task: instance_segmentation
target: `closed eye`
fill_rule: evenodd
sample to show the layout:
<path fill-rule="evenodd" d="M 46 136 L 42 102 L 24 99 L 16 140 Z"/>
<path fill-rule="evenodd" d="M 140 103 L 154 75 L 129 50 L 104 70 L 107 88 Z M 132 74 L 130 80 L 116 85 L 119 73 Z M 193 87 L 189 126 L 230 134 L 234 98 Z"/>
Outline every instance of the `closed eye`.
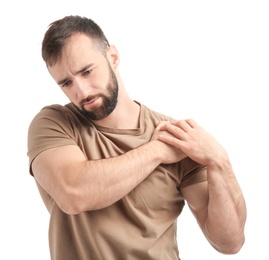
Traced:
<path fill-rule="evenodd" d="M 72 83 L 72 81 L 70 80 L 66 81 L 61 85 L 62 88 L 70 86 Z"/>
<path fill-rule="evenodd" d="M 86 76 L 90 75 L 93 70 L 93 68 L 92 68 L 94 64 L 92 63 L 90 64 L 89 64 L 85 66 L 81 69 L 73 73 L 73 75 L 77 75 L 81 74 L 84 77 L 88 77 Z M 58 81 L 57 84 L 63 88 L 64 87 L 68 87 L 73 84 L 73 81 L 69 78 L 71 77 L 67 77 L 63 79 Z"/>
<path fill-rule="evenodd" d="M 89 69 L 83 72 L 82 73 L 83 76 L 88 76 L 92 71 L 92 69 Z"/>

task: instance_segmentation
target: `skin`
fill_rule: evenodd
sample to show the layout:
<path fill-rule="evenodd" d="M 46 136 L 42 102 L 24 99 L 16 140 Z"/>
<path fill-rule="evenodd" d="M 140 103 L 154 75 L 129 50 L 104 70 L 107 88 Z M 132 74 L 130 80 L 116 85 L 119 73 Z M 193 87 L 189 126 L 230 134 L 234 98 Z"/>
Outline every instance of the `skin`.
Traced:
<path fill-rule="evenodd" d="M 68 214 L 77 214 L 81 212 L 100 209 L 109 206 L 127 194 L 146 178 L 161 163 L 167 164 L 177 162 L 188 156 L 199 163 L 207 166 L 208 181 L 192 185 L 182 189 L 182 193 L 208 241 L 218 251 L 227 254 L 233 254 L 238 252 L 244 243 L 244 227 L 246 219 L 246 208 L 244 198 L 233 171 L 227 154 L 223 147 L 208 133 L 192 119 L 172 122 L 161 122 L 155 130 L 149 143 L 128 152 L 120 156 L 112 158 L 92 161 L 88 161 L 77 146 L 68 146 L 50 149 L 39 154 L 33 162 L 32 167 L 34 175 L 39 184 L 51 195 L 62 210 Z M 99 115 L 98 119 L 92 120 L 94 124 L 113 128 L 129 129 L 138 127 L 139 114 L 140 108 L 128 95 L 119 74 L 118 68 L 120 61 L 119 53 L 114 46 L 108 47 L 106 57 L 94 46 L 90 38 L 82 34 L 75 34 L 69 40 L 65 47 L 61 58 L 54 66 L 48 67 L 49 73 L 59 85 L 66 96 L 79 108 Z M 111 80 L 111 72 L 116 77 L 118 85 L 118 98 L 115 108 L 108 116 L 100 113 L 105 97 L 110 97 L 111 91 L 116 85 Z M 117 171 L 117 175 L 110 175 L 112 171 Z M 136 170 L 138 166 L 141 170 L 138 174 Z"/>
<path fill-rule="evenodd" d="M 208 133 L 193 120 L 181 120 L 170 124 L 166 124 L 159 129 L 171 132 L 171 136 L 160 134 L 159 139 L 181 149 L 188 156 L 199 163 L 207 166 L 207 182 L 196 184 L 182 189 L 183 196 L 185 197 L 192 212 L 196 218 L 204 234 L 212 246 L 218 251 L 227 254 L 233 254 L 238 252 L 244 243 L 244 227 L 246 219 L 246 207 L 243 195 L 235 176 L 227 154 L 223 147 Z"/>

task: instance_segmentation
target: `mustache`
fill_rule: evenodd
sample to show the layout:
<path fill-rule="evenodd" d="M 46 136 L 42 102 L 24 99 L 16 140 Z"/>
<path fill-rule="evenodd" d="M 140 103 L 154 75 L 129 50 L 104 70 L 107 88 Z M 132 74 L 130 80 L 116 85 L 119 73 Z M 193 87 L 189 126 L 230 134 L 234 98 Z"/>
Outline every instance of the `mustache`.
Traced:
<path fill-rule="evenodd" d="M 88 97 L 80 101 L 80 105 L 83 106 L 86 102 L 90 102 L 91 100 L 95 99 L 101 95 L 91 95 L 93 96 L 88 96 Z"/>

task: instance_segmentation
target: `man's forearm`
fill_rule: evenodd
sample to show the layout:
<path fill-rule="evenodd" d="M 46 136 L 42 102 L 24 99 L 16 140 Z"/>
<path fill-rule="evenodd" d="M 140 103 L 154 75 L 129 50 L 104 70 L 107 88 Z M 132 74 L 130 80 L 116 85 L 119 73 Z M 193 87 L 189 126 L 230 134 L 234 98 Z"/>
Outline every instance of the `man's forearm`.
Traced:
<path fill-rule="evenodd" d="M 238 245 L 243 245 L 244 241 L 244 227 L 246 219 L 246 207 L 244 198 L 230 164 L 227 160 L 218 164 L 208 165 L 208 183 L 209 199 L 207 219 L 205 223 L 205 231 L 206 235 L 216 249 L 224 253 L 239 250 Z M 235 249 L 233 245 L 237 245 Z"/>
<path fill-rule="evenodd" d="M 113 158 L 87 161 L 74 164 L 69 170 L 68 178 L 67 182 L 72 190 L 68 199 L 70 204 L 70 199 L 76 213 L 90 210 L 94 210 L 106 207 L 114 203 L 130 192 L 132 190 L 148 176 L 161 162 L 161 154 L 158 153 L 159 141 L 153 141 L 138 148 L 130 151 L 122 155 Z M 77 175 L 73 173 L 77 171 Z"/>

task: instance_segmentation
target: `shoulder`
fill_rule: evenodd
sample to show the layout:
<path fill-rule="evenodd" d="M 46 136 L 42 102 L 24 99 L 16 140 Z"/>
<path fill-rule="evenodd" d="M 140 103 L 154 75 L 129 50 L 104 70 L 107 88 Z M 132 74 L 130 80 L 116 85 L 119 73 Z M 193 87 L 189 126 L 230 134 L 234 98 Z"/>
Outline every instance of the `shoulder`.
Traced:
<path fill-rule="evenodd" d="M 45 106 L 37 113 L 30 123 L 28 130 L 28 154 L 31 161 L 36 155 L 45 150 L 56 147 L 66 145 L 72 145 L 76 144 L 76 137 L 78 136 L 79 128 L 78 129 L 79 124 L 75 115 L 72 108 L 69 107 L 69 105 L 62 106 L 62 105 L 55 104 L 53 105 Z"/>
<path fill-rule="evenodd" d="M 32 138 L 40 136 L 49 136 L 62 133 L 66 133 L 71 136 L 74 135 L 74 131 L 75 127 L 73 127 L 78 125 L 77 120 L 78 120 L 75 114 L 75 110 L 73 113 L 73 108 L 68 104 L 64 106 L 57 104 L 47 106 L 43 107 L 34 117 L 30 123 L 28 129 L 28 136 Z"/>
<path fill-rule="evenodd" d="M 70 103 L 65 105 L 55 104 L 49 105 L 44 107 L 37 113 L 36 117 L 41 116 L 47 115 L 50 116 L 54 117 L 58 116 L 63 117 L 70 115 L 72 115 L 74 108 L 72 104 Z"/>
<path fill-rule="evenodd" d="M 75 121 L 81 119 L 78 117 L 84 118 L 80 112 L 78 110 L 72 103 L 65 104 L 67 105 L 54 104 L 43 107 L 34 117 L 31 122 L 30 126 L 34 124 L 38 124 L 41 122 L 46 122 L 46 124 L 54 123 L 63 124 L 67 123 L 69 124 Z"/>

